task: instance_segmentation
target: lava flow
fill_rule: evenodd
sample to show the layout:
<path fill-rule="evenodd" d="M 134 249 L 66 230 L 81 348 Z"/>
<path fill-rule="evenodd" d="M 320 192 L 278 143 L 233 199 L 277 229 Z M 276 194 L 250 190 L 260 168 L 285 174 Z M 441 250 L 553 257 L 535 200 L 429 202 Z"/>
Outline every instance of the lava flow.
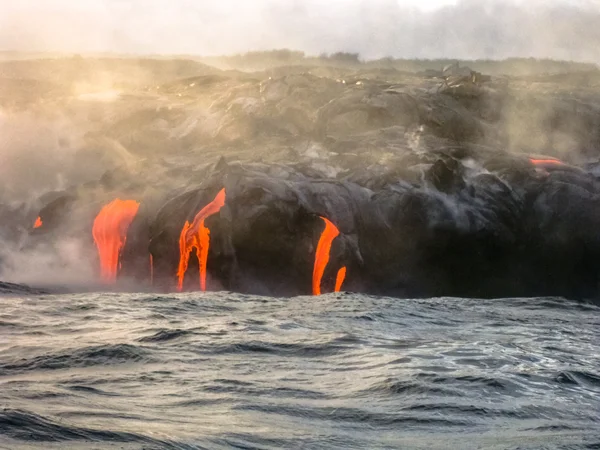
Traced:
<path fill-rule="evenodd" d="M 97 216 L 94 222 L 92 232 L 93 237 L 98 250 L 101 267 L 101 276 L 104 281 L 108 283 L 115 283 L 119 266 L 119 260 L 121 251 L 125 244 L 128 229 L 131 223 L 137 214 L 140 204 L 133 200 L 121 200 L 117 198 L 109 204 L 105 205 Z"/>
<path fill-rule="evenodd" d="M 321 295 L 321 281 L 326 267 L 329 261 L 331 246 L 334 239 L 339 235 L 339 231 L 335 225 L 327 219 L 323 217 L 321 217 L 325 223 L 325 228 L 319 240 L 317 247 L 313 272 L 312 286 L 313 288 L 313 295 Z M 336 277 L 335 292 L 339 292 L 344 281 L 346 273 L 346 267 L 342 267 L 338 272 Z"/>
<path fill-rule="evenodd" d="M 42 227 L 43 223 L 41 217 L 38 216 L 34 224 L 33 228 L 36 229 Z"/>
<path fill-rule="evenodd" d="M 182 291 L 185 274 L 187 270 L 191 252 L 195 248 L 199 263 L 200 275 L 200 286 L 202 291 L 206 291 L 206 273 L 208 253 L 210 242 L 210 230 L 204 224 L 205 219 L 214 214 L 218 213 L 225 203 L 226 195 L 225 187 L 216 196 L 212 202 L 207 205 L 196 215 L 192 224 L 186 221 L 181 232 L 179 241 L 180 251 L 180 260 L 177 274 L 178 278 L 178 290 Z"/>
<path fill-rule="evenodd" d="M 530 162 L 534 164 L 534 165 L 545 164 L 550 164 L 563 165 L 565 164 L 561 161 L 557 159 L 536 159 L 530 158 Z"/>
<path fill-rule="evenodd" d="M 346 273 L 346 268 L 345 266 L 341 268 L 340 268 L 337 273 L 335 287 L 334 292 L 339 292 L 345 279 Z"/>

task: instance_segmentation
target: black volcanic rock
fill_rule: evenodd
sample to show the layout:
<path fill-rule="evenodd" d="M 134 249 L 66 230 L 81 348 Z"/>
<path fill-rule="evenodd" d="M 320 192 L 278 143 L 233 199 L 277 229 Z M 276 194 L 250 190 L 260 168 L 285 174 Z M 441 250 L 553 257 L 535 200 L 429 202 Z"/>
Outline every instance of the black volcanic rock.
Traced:
<path fill-rule="evenodd" d="M 375 294 L 405 296 L 451 295 L 481 297 L 551 295 L 600 299 L 598 280 L 600 265 L 600 189 L 598 165 L 600 146 L 600 93 L 550 78 L 541 81 L 479 78 L 445 84 L 393 70 L 295 67 L 256 73 L 217 70 L 181 61 L 182 77 L 165 81 L 172 68 L 137 82 L 137 88 L 122 92 L 110 101 L 97 102 L 67 94 L 46 98 L 42 107 L 58 111 L 83 135 L 68 172 L 53 174 L 32 188 L 32 200 L 6 198 L 0 190 L 0 233 L 7 251 L 0 252 L 0 264 L 14 252 L 28 251 L 59 237 L 77 240 L 94 257 L 91 226 L 101 207 L 116 198 L 136 200 L 142 204 L 129 228 L 120 257 L 119 278 L 166 291 L 174 291 L 180 256 L 179 240 L 183 227 L 224 188 L 227 194 L 224 208 L 204 221 L 211 233 L 207 267 L 209 288 L 273 295 L 311 294 L 316 247 L 327 219 L 340 231 L 333 242 L 322 282 L 324 292 L 331 291 L 338 269 L 347 267 L 343 289 Z M 183 290 L 198 290 L 198 260 L 192 255 Z M 37 215 L 43 220 L 43 228 L 31 229 Z M 105 69 L 118 63 L 112 60 L 100 65 Z M 78 172 L 99 174 L 86 179 Z M 75 169 L 77 182 L 67 177 Z"/>

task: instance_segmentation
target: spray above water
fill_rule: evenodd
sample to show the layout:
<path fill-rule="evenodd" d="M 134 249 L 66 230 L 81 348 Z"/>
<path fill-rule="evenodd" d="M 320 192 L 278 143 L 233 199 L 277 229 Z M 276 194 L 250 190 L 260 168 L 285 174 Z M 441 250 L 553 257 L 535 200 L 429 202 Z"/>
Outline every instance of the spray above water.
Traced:
<path fill-rule="evenodd" d="M 115 283 L 119 266 L 120 253 L 125 244 L 128 229 L 137 214 L 140 204 L 133 200 L 122 200 L 118 198 L 104 206 L 94 221 L 92 232 L 93 237 L 98 250 L 101 268 L 101 277 L 104 282 L 109 283 Z"/>
<path fill-rule="evenodd" d="M 320 216 L 325 223 L 325 228 L 320 237 L 316 250 L 312 281 L 313 295 L 321 295 L 321 281 L 326 267 L 329 261 L 331 246 L 334 239 L 339 235 L 339 231 L 333 223 L 324 217 Z M 335 292 L 339 292 L 346 276 L 346 267 L 342 267 L 338 272 L 336 277 Z"/>
<path fill-rule="evenodd" d="M 188 266 L 191 252 L 195 249 L 199 261 L 200 279 L 200 287 L 202 291 L 206 291 L 206 273 L 208 253 L 210 244 L 210 230 L 204 224 L 205 219 L 219 212 L 225 203 L 226 197 L 226 192 L 224 187 L 216 196 L 212 202 L 207 205 L 196 215 L 192 224 L 186 221 L 181 232 L 179 241 L 180 253 L 180 260 L 177 275 L 178 279 L 178 283 L 177 287 L 179 291 L 183 291 L 183 282 Z"/>

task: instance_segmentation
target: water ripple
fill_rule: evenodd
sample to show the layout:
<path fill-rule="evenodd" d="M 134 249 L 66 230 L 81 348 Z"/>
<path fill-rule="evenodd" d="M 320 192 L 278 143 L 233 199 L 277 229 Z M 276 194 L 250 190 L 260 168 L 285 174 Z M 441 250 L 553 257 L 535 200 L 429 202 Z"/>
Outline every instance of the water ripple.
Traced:
<path fill-rule="evenodd" d="M 38 295 L 30 292 L 25 296 L 0 296 L 0 328 L 8 339 L 0 340 L 0 398 L 5 409 L 0 412 L 0 444 L 16 450 L 42 441 L 47 448 L 116 448 L 176 449 L 227 448 L 359 448 L 382 449 L 405 448 L 592 448 L 600 442 L 600 351 L 600 308 L 552 298 L 488 300 L 443 298 L 410 300 L 346 294 L 276 299 L 226 293 L 170 295 L 118 294 Z"/>

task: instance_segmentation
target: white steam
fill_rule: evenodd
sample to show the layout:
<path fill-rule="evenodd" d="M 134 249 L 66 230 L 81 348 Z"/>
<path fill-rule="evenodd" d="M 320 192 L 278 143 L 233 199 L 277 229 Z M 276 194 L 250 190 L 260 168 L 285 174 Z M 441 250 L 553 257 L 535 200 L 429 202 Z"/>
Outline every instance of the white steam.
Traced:
<path fill-rule="evenodd" d="M 0 1 L 0 50 L 36 51 L 97 52 L 216 55 L 276 48 L 292 48 L 312 54 L 341 51 L 359 52 L 365 59 L 389 56 L 407 58 L 484 58 L 535 57 L 600 62 L 600 3 L 596 0 L 342 0 L 177 0 L 43 0 L 22 0 L 18 2 Z"/>
<path fill-rule="evenodd" d="M 63 238 L 42 246 L 30 249 L 19 249 L 4 247 L 0 251 L 3 262 L 2 269 L 2 279 L 17 283 L 36 285 L 41 287 L 90 286 L 97 284 L 97 270 L 92 263 L 95 259 L 89 248 L 79 238 Z"/>

